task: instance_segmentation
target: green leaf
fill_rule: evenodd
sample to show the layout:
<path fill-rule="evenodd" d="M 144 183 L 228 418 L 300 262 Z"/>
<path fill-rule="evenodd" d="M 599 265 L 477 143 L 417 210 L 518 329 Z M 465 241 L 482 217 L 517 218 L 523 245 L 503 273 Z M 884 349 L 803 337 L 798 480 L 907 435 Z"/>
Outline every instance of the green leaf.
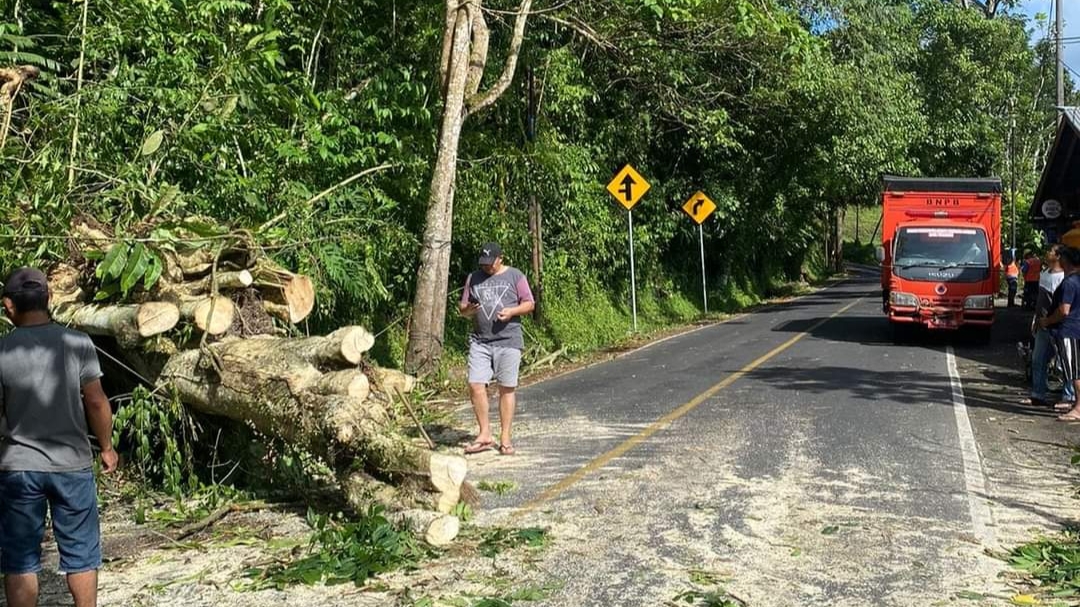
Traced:
<path fill-rule="evenodd" d="M 129 256 L 120 278 L 120 288 L 122 293 L 126 295 L 142 278 L 147 269 L 149 262 L 149 256 L 143 243 L 140 242 L 135 244 Z"/>
<path fill-rule="evenodd" d="M 824 535 L 831 535 L 836 534 L 839 530 L 839 526 L 834 525 L 830 525 L 823 528 L 821 532 Z"/>
<path fill-rule="evenodd" d="M 115 280 L 119 278 L 126 264 L 128 251 L 128 246 L 123 243 L 117 243 L 112 246 L 106 254 L 104 259 L 97 267 L 96 272 L 96 276 L 103 281 Z"/>
<path fill-rule="evenodd" d="M 144 276 L 143 289 L 148 291 L 155 286 L 163 272 L 163 264 L 161 260 L 156 254 L 151 252 L 149 264 Z"/>
<path fill-rule="evenodd" d="M 164 136 L 164 131 L 159 129 L 146 138 L 141 147 L 140 151 L 141 155 L 146 156 L 153 154 L 159 149 L 163 142 Z"/>
<path fill-rule="evenodd" d="M 111 298 L 119 292 L 119 285 L 115 282 L 110 282 L 98 290 L 95 294 L 93 300 L 96 301 L 103 301 Z"/>

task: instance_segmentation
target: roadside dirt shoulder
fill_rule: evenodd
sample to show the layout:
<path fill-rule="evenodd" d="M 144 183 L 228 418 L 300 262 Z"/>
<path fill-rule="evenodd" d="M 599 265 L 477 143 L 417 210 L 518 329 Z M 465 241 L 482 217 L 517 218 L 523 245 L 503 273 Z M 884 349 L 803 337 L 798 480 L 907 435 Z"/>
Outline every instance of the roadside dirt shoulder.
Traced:
<path fill-rule="evenodd" d="M 956 348 L 958 370 L 962 378 L 968 412 L 979 450 L 993 522 L 995 540 L 1001 550 L 1006 551 L 1041 534 L 1056 530 L 1077 520 L 1080 515 L 1080 502 L 1077 498 L 1078 480 L 1077 469 L 1069 463 L 1080 441 L 1080 426 L 1058 422 L 1053 410 L 1022 405 L 1020 401 L 1028 396 L 1028 388 L 1016 345 L 1024 339 L 1030 314 L 1016 309 L 999 310 L 993 343 L 985 346 L 960 344 Z"/>

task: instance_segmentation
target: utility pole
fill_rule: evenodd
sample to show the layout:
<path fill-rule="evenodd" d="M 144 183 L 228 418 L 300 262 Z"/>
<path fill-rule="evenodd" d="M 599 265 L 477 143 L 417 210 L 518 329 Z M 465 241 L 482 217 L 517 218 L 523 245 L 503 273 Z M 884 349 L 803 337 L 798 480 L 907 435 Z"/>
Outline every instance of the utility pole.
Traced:
<path fill-rule="evenodd" d="M 1055 41 L 1057 64 L 1057 106 L 1062 108 L 1065 104 L 1064 71 L 1063 42 L 1063 0 L 1055 0 Z"/>
<path fill-rule="evenodd" d="M 1008 142 L 1007 159 L 1009 175 L 1009 197 L 1011 212 L 1011 246 L 1014 256 L 1016 249 L 1016 205 L 1017 187 L 1014 140 L 1016 124 L 1015 109 L 1015 98 L 1010 98 L 1009 108 L 1010 116 L 1010 123 L 1008 135 Z"/>

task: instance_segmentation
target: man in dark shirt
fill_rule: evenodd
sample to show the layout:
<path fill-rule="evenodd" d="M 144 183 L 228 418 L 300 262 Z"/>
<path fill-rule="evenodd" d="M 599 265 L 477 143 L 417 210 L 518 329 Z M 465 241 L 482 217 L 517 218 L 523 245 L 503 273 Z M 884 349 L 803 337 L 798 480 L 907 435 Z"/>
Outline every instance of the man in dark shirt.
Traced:
<path fill-rule="evenodd" d="M 1047 406 L 1051 404 L 1048 381 L 1048 367 L 1054 347 L 1053 340 L 1048 330 L 1039 326 L 1039 320 L 1048 316 L 1052 310 L 1054 294 L 1065 277 L 1060 259 L 1066 248 L 1063 244 L 1055 244 L 1046 252 L 1047 270 L 1041 273 L 1038 286 L 1038 292 L 1035 302 L 1035 313 L 1032 323 L 1032 332 L 1034 339 L 1032 354 L 1032 384 L 1030 397 L 1026 403 L 1039 406 Z M 1065 382 L 1062 389 L 1061 402 L 1073 402 L 1075 398 L 1072 383 Z"/>
<path fill-rule="evenodd" d="M 1051 327 L 1051 334 L 1055 337 L 1065 382 L 1073 382 L 1075 393 L 1080 394 L 1080 273 L 1080 251 L 1068 247 L 1060 259 L 1066 275 L 1053 297 L 1053 312 L 1045 318 L 1039 320 L 1039 325 L 1045 328 Z M 1076 400 L 1069 411 L 1058 417 L 1059 421 L 1080 421 L 1080 400 Z"/>
<path fill-rule="evenodd" d="M 524 343 L 520 317 L 531 312 L 535 307 L 533 295 L 524 274 L 517 269 L 504 264 L 501 248 L 495 242 L 483 245 L 478 261 L 481 270 L 473 272 L 467 277 L 459 306 L 461 314 L 474 320 L 474 329 L 469 338 L 468 379 L 471 399 L 479 426 L 479 433 L 474 442 L 465 448 L 467 454 L 479 453 L 495 448 L 490 426 L 487 386 L 493 379 L 498 383 L 501 434 L 498 449 L 501 455 L 515 454 L 511 439 L 511 424 L 516 405 L 516 389 L 522 350 Z"/>
<path fill-rule="evenodd" d="M 52 525 L 60 556 L 60 564 L 76 607 L 96 607 L 97 572 L 101 564 L 101 546 L 92 453 L 87 431 L 93 431 L 101 450 L 102 470 L 107 473 L 115 470 L 118 458 L 111 445 L 112 411 L 100 383 L 101 372 L 94 346 L 87 335 L 50 322 L 46 276 L 36 269 L 25 268 L 15 271 L 4 284 L 2 304 L 15 329 L 0 340 L 0 393 L 5 421 L 0 427 L 0 570 L 3 574 L 7 604 L 11 607 L 34 607 L 38 600 L 38 573 L 41 569 L 41 543 L 44 535 L 47 507 L 52 513 Z"/>

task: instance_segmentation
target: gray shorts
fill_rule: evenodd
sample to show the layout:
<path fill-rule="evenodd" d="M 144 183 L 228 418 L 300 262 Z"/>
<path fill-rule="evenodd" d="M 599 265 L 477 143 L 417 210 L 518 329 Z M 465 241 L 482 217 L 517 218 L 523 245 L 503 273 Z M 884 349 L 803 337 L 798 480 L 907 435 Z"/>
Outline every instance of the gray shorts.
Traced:
<path fill-rule="evenodd" d="M 474 340 L 470 342 L 468 361 L 468 383 L 490 384 L 493 379 L 502 387 L 512 388 L 517 387 L 522 350 L 515 348 L 488 344 Z"/>

